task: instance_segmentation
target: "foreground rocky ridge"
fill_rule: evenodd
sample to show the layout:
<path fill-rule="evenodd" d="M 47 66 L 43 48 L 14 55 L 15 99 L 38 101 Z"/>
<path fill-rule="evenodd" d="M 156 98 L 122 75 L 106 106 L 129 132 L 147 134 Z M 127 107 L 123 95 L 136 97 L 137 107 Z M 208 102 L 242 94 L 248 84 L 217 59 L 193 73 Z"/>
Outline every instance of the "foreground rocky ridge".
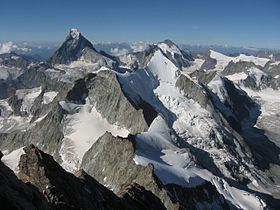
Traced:
<path fill-rule="evenodd" d="M 173 184 L 163 185 L 159 179 L 154 173 L 154 167 L 151 163 L 145 167 L 137 164 L 133 160 L 135 148 L 135 137 L 131 135 L 127 138 L 113 137 L 110 133 L 106 133 L 88 150 L 84 156 L 81 168 L 94 177 L 100 182 L 112 190 L 117 194 L 122 194 L 122 189 L 132 183 L 137 183 L 153 193 L 157 197 L 161 200 L 167 209 L 200 209 L 200 205 L 205 205 L 211 208 L 229 209 L 229 207 L 224 199 L 210 183 L 205 183 L 199 186 L 191 188 L 186 188 Z M 98 168 L 102 168 L 102 170 L 95 170 L 94 165 Z"/>
<path fill-rule="evenodd" d="M 55 162 L 51 156 L 41 151 L 33 145 L 31 145 L 24 148 L 25 153 L 20 158 L 18 179 L 12 171 L 0 161 L 0 174 L 3 179 L 1 179 L 2 184 L 0 188 L 1 204 L 4 209 L 74 209 L 125 209 L 129 210 L 136 209 L 166 209 L 159 199 L 149 191 L 137 184 L 128 185 L 122 192 L 119 198 L 112 192 L 97 182 L 97 181 L 82 170 L 78 171 L 74 175 L 65 171 L 59 164 Z"/>

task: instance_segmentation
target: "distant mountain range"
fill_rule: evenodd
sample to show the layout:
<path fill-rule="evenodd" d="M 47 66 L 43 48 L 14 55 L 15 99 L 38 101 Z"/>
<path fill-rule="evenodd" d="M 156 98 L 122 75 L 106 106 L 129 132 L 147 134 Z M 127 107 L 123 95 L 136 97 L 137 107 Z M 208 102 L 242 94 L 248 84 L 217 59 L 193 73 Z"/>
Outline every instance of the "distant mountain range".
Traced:
<path fill-rule="evenodd" d="M 269 49 L 250 47 L 236 47 L 232 46 L 210 45 L 200 45 L 182 44 L 178 44 L 178 46 L 186 51 L 190 51 L 194 54 L 199 54 L 211 49 L 228 55 L 234 55 L 243 54 L 252 55 L 259 56 L 257 55 L 264 56 L 269 56 L 273 54 L 278 57 L 276 59 L 278 62 L 280 59 L 280 50 L 274 49 Z M 59 46 L 59 42 L 43 43 L 45 42 L 16 42 L 17 43 L 13 43 L 18 47 L 11 50 L 15 52 L 24 56 L 29 59 L 41 60 L 45 60 L 49 58 Z M 150 44 L 149 42 L 142 41 L 138 42 L 130 43 L 106 42 L 93 42 L 94 47 L 98 50 L 106 52 L 107 54 L 120 55 L 127 53 L 136 52 L 142 50 Z"/>

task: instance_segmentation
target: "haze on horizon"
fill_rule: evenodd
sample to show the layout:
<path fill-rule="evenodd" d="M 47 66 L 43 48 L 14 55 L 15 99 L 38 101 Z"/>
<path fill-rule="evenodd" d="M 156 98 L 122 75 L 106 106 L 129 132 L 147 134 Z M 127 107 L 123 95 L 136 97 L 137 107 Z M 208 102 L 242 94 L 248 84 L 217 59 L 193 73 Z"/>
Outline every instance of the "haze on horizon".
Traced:
<path fill-rule="evenodd" d="M 280 28 L 279 24 L 280 16 L 280 1 L 274 0 L 240 0 L 232 1 L 216 0 L 210 1 L 202 0 L 194 1 L 184 0 L 170 1 L 166 0 L 158 1 L 150 1 L 146 0 L 138 1 L 127 1 L 129 0 L 115 1 L 110 0 L 100 1 L 81 0 L 83 1 L 65 0 L 57 1 L 53 0 L 45 1 L 29 0 L 23 1 L 19 0 L 9 1 L 0 1 L 1 12 L 0 17 L 1 32 L 0 35 L 0 42 L 9 41 L 17 42 L 22 41 L 55 42 L 60 42 L 64 40 L 69 29 L 73 27 L 78 28 L 84 36 L 93 41 L 131 42 L 136 41 L 141 41 L 156 42 L 166 39 L 170 39 L 177 43 L 186 44 L 242 46 L 264 48 L 280 49 Z"/>

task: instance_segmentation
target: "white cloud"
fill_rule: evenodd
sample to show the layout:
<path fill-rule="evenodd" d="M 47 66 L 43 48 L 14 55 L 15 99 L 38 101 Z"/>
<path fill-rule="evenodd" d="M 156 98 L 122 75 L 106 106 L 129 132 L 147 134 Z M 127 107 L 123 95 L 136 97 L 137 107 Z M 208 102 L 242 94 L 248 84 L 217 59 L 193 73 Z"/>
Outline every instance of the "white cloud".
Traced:
<path fill-rule="evenodd" d="M 146 49 L 148 45 L 148 43 L 144 42 L 140 41 L 142 42 L 136 42 L 130 45 L 131 49 L 132 47 L 133 52 L 137 52 L 142 51 Z"/>
<path fill-rule="evenodd" d="M 117 56 L 123 55 L 129 53 L 128 49 L 123 48 L 119 49 L 121 48 L 111 48 L 110 51 L 112 55 Z"/>
<path fill-rule="evenodd" d="M 10 53 L 12 51 L 17 51 L 22 53 L 26 53 L 32 51 L 30 48 L 24 47 L 23 48 L 16 46 L 18 45 L 12 44 L 14 43 L 10 41 L 8 42 L 0 43 L 0 54 L 6 53 Z"/>
<path fill-rule="evenodd" d="M 6 42 L 1 44 L 0 42 L 0 54 L 7 53 L 11 52 L 11 51 L 13 47 L 13 43 L 10 41 L 11 42 Z"/>

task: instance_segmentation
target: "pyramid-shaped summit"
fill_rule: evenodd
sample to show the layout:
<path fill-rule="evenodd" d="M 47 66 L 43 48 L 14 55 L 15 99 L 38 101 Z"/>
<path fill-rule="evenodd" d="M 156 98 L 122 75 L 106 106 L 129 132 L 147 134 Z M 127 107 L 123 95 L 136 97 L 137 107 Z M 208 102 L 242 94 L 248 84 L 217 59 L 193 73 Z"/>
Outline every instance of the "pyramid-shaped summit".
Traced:
<path fill-rule="evenodd" d="M 87 48 L 92 50 L 96 52 L 96 51 L 91 42 L 84 37 L 78 30 L 79 29 L 70 29 L 69 33 L 62 45 L 60 47 L 53 55 L 49 60 L 50 65 L 61 64 L 67 64 L 73 61 L 75 61 L 79 59 L 81 55 L 83 50 Z"/>

